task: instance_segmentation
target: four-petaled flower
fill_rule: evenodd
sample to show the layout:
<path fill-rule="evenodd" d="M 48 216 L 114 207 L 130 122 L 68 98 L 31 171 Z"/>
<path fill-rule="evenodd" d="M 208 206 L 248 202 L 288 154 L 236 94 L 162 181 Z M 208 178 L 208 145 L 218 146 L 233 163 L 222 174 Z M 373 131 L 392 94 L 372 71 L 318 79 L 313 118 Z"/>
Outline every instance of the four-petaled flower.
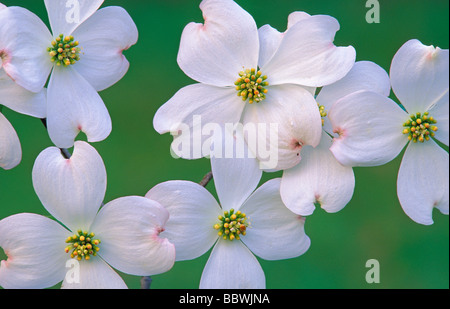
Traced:
<path fill-rule="evenodd" d="M 280 179 L 276 178 L 268 181 L 256 189 L 261 179 L 262 172 L 259 168 L 257 160 L 249 158 L 219 158 L 217 154 L 210 157 L 214 181 L 220 204 L 216 200 L 205 188 L 198 184 L 186 181 L 170 181 L 157 185 L 148 192 L 146 197 L 163 205 L 170 212 L 170 217 L 161 236 L 166 238 L 175 245 L 177 261 L 194 259 L 202 255 L 212 247 L 214 247 L 202 274 L 200 288 L 230 288 L 234 289 L 247 288 L 260 289 L 266 286 L 264 273 L 255 255 L 267 260 L 277 260 L 298 257 L 308 250 L 311 241 L 304 231 L 305 219 L 287 209 L 280 198 Z M 244 144 L 242 135 L 238 135 L 236 144 Z"/>
<path fill-rule="evenodd" d="M 63 281 L 62 288 L 126 288 L 124 281 L 111 267 L 132 275 L 146 276 L 166 272 L 173 266 L 175 255 L 174 245 L 160 235 L 170 214 L 160 204 L 143 197 L 133 196 L 118 198 L 101 207 L 106 188 L 106 170 L 100 155 L 93 147 L 84 142 L 76 142 L 73 155 L 67 160 L 58 148 L 52 147 L 45 150 L 38 156 L 33 169 L 33 185 L 38 196 L 45 208 L 58 222 L 40 215 L 26 213 L 14 215 L 0 221 L 0 246 L 9 258 L 0 264 L 0 286 L 7 288 L 47 288 Z M 66 266 L 69 261 L 78 261 L 77 273 L 72 273 Z"/>
<path fill-rule="evenodd" d="M 415 39 L 407 42 L 401 47 L 393 58 L 390 70 L 390 81 L 394 93 L 404 108 L 385 96 L 371 91 L 360 91 L 349 95 L 336 102 L 330 110 L 329 115 L 333 130 L 337 134 L 330 149 L 338 160 L 346 166 L 375 166 L 384 164 L 396 158 L 407 144 L 407 147 L 400 166 L 397 182 L 397 192 L 400 203 L 406 214 L 414 221 L 426 225 L 433 224 L 432 212 L 435 207 L 448 216 L 449 210 L 449 154 L 437 144 L 434 139 L 448 146 L 449 142 L 449 51 L 425 45 Z"/>
<path fill-rule="evenodd" d="M 33 92 L 41 91 L 51 73 L 48 85 L 47 125 L 50 138 L 58 148 L 71 148 L 78 133 L 82 130 L 87 136 L 89 142 L 103 141 L 111 132 L 111 118 L 98 92 L 107 88 L 119 81 L 128 70 L 129 64 L 121 52 L 136 43 L 138 36 L 137 28 L 128 13 L 120 7 L 108 7 L 98 10 L 104 0 L 79 0 L 79 20 L 68 19 L 66 1 L 54 0 L 45 0 L 53 35 L 36 15 L 21 7 L 8 7 L 0 16 L 0 33 L 2 40 L 0 51 L 7 60 L 3 65 L 5 72 L 20 85 Z"/>
<path fill-rule="evenodd" d="M 203 126 L 196 125 L 194 116 L 201 116 L 202 124 L 213 123 L 221 125 L 226 123 L 237 124 L 270 124 L 274 123 L 278 125 L 276 150 L 278 159 L 276 166 L 264 167 L 265 158 L 257 147 L 266 147 L 271 143 L 269 134 L 260 130 L 255 138 L 256 142 L 248 142 L 249 146 L 262 163 L 264 169 L 279 170 L 289 168 L 299 163 L 301 148 L 306 145 L 318 146 L 321 135 L 321 118 L 313 95 L 308 91 L 308 87 L 320 87 L 337 81 L 347 74 L 355 62 L 355 51 L 353 47 L 336 47 L 333 43 L 334 37 L 339 28 L 339 24 L 336 19 L 325 15 L 310 16 L 306 14 L 282 35 L 277 36 L 263 27 L 259 31 L 253 18 L 232 0 L 203 0 L 200 5 L 205 20 L 204 24 L 189 23 L 183 31 L 177 60 L 180 67 L 187 75 L 198 83 L 182 88 L 158 110 L 154 118 L 154 128 L 161 134 L 169 132 L 191 146 L 178 149 L 179 141 L 172 143 L 173 151 L 179 156 L 185 158 L 198 158 L 209 153 L 197 153 L 191 149 L 199 147 L 192 136 L 201 136 L 201 144 L 208 142 L 210 136 L 202 133 Z M 182 132 L 187 125 L 189 132 Z"/>

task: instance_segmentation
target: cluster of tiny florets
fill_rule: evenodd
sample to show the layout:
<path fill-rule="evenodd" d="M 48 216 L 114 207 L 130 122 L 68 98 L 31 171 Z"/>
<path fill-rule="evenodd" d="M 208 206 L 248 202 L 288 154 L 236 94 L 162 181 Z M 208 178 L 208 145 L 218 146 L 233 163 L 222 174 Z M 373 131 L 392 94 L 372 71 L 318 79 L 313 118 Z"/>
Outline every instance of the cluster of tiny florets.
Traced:
<path fill-rule="evenodd" d="M 235 83 L 238 96 L 242 97 L 242 100 L 245 101 L 248 99 L 250 104 L 254 102 L 258 103 L 265 99 L 265 94 L 269 91 L 265 87 L 270 84 L 266 81 L 267 77 L 262 75 L 261 71 L 257 71 L 254 69 L 247 69 L 247 70 L 239 72 L 239 77 Z"/>
<path fill-rule="evenodd" d="M 403 134 L 407 134 L 409 140 L 415 142 L 413 143 L 428 141 L 432 137 L 434 137 L 435 133 L 438 129 L 436 125 L 437 121 L 431 116 L 430 117 L 428 112 L 423 113 L 425 114 L 418 113 L 411 115 L 410 118 L 402 125 L 406 128 L 403 130 Z"/>
<path fill-rule="evenodd" d="M 74 36 L 68 36 L 64 37 L 62 34 L 56 38 L 51 44 L 52 46 L 47 49 L 51 58 L 52 63 L 53 61 L 58 66 L 62 66 L 66 67 L 75 64 L 80 58 L 80 53 L 81 49 L 78 47 L 79 43 L 78 41 L 74 41 Z"/>

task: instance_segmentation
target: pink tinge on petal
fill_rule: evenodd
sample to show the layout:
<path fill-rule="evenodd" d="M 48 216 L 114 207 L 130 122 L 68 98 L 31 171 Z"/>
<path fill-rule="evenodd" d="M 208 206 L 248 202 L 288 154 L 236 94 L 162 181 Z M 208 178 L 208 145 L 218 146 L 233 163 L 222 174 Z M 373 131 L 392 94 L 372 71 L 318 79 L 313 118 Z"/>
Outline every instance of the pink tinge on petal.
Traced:
<path fill-rule="evenodd" d="M 258 59 L 259 44 L 256 24 L 252 17 L 236 3 L 230 0 L 222 1 L 206 0 L 201 2 L 200 7 L 203 13 L 204 24 L 190 22 L 184 29 L 181 38 L 177 60 L 180 67 L 189 77 L 198 82 L 221 87 L 233 86 L 234 81 L 238 78 L 238 74 L 243 68 L 247 69 L 256 68 Z"/>
<path fill-rule="evenodd" d="M 436 103 L 448 90 L 449 86 L 449 76 L 448 72 L 449 62 L 449 53 L 448 49 L 440 49 L 439 47 L 427 46 L 415 38 L 404 43 L 394 56 L 392 62 L 390 70 L 390 76 L 393 92 L 410 115 L 418 112 L 423 113 Z"/>
<path fill-rule="evenodd" d="M 405 145 L 407 140 L 403 133 L 403 124 L 407 115 L 395 102 L 381 94 L 376 93 L 369 91 L 358 91 L 344 97 L 333 104 L 332 108 L 328 111 L 328 117 L 333 127 L 333 132 L 339 134 L 334 139 L 330 150 L 341 164 L 347 166 L 375 166 L 384 164 L 392 160 L 398 155 Z"/>
<path fill-rule="evenodd" d="M 269 78 L 270 85 L 280 85 L 289 83 L 312 87 L 320 87 L 331 84 L 344 77 L 350 70 L 355 63 L 356 53 L 353 47 L 338 47 L 333 44 L 334 37 L 339 28 L 339 22 L 330 16 L 320 15 L 313 16 L 305 16 L 299 21 L 290 27 L 286 32 L 273 56 L 261 69 Z"/>
<path fill-rule="evenodd" d="M 291 142 L 291 149 L 293 150 L 297 150 L 299 154 L 303 146 L 303 142 L 299 140 L 295 139 L 294 138 Z"/>
<path fill-rule="evenodd" d="M 61 153 L 61 150 L 55 147 L 46 148 L 36 159 L 32 175 L 34 188 L 41 202 L 52 215 L 71 229 L 75 231 L 79 229 L 88 230 L 98 211 L 103 201 L 106 188 L 106 171 L 102 158 L 96 150 L 86 142 L 77 141 L 74 146 L 74 150 L 72 155 L 69 159 Z"/>
<path fill-rule="evenodd" d="M 339 137 L 335 137 L 335 141 L 336 140 L 342 139 L 346 137 L 346 130 L 340 127 L 336 127 L 333 131 L 334 134 L 335 132 L 338 136 Z"/>
<path fill-rule="evenodd" d="M 8 261 L 10 258 L 6 252 L 4 253 L 9 257 L 7 258 L 9 259 L 0 261 L 0 268 L 5 267 L 5 268 L 8 267 Z"/>
<path fill-rule="evenodd" d="M 47 50 L 48 45 L 52 38 L 48 29 L 41 19 L 28 10 L 17 6 L 13 6 L 0 11 L 0 33 L 1 41 L 0 48 L 2 67 L 13 80 L 21 86 L 32 92 L 37 92 L 41 91 L 45 84 L 52 66 Z"/>
<path fill-rule="evenodd" d="M 98 92 L 108 88 L 121 80 L 128 70 L 130 65 L 123 52 L 137 43 L 139 34 L 138 30 L 132 18 L 126 10 L 120 7 L 114 6 L 110 6 L 99 10 L 83 23 L 74 31 L 73 36 L 81 43 L 83 55 L 81 60 L 75 66 L 77 70 Z"/>
<path fill-rule="evenodd" d="M 6 49 L 2 49 L 1 51 L 0 49 L 0 58 L 2 65 L 5 65 L 9 63 L 10 59 L 10 57 L 8 51 Z M 0 67 L 1 69 L 1 65 Z"/>
<path fill-rule="evenodd" d="M 10 53 L 5 49 L 1 50 L 0 51 L 0 69 L 4 69 L 4 71 L 9 78 L 13 81 L 16 82 L 16 81 L 13 77 L 8 71 L 7 68 L 10 63 L 11 59 Z"/>
<path fill-rule="evenodd" d="M 296 152 L 297 159 L 295 161 L 292 165 L 294 166 L 298 164 L 301 160 L 301 151 L 303 147 L 304 143 L 301 141 L 297 139 L 292 139 L 291 143 L 290 144 L 290 149 L 295 152 Z"/>
<path fill-rule="evenodd" d="M 334 213 L 343 209 L 350 200 L 353 194 L 354 188 L 354 175 L 352 169 L 339 164 L 329 149 L 332 142 L 331 137 L 325 132 L 323 132 L 320 144 L 316 148 L 308 147 L 304 147 L 302 155 L 302 162 L 294 168 L 284 171 L 281 182 L 280 193 L 282 199 L 287 208 L 298 215 L 307 216 L 312 215 L 319 203 L 321 208 L 330 213 Z"/>
<path fill-rule="evenodd" d="M 169 241 L 165 238 L 160 237 L 160 234 L 164 232 L 165 230 L 166 229 L 162 226 L 160 226 L 155 228 L 154 232 L 151 237 L 153 240 L 162 243 Z"/>
<path fill-rule="evenodd" d="M 306 217 L 301 215 L 299 215 L 298 214 L 297 219 L 303 223 L 307 222 L 306 221 Z"/>

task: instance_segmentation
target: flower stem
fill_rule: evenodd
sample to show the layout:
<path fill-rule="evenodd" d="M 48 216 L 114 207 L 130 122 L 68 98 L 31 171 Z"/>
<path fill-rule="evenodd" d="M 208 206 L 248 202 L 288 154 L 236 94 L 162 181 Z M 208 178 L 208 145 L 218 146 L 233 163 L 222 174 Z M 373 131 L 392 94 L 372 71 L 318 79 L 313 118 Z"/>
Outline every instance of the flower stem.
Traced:
<path fill-rule="evenodd" d="M 141 289 L 150 289 L 152 281 L 151 276 L 146 276 L 142 277 L 140 283 L 141 281 Z"/>
<path fill-rule="evenodd" d="M 208 184 L 213 178 L 213 176 L 212 171 L 211 171 L 207 173 L 199 184 L 204 187 L 206 187 Z"/>

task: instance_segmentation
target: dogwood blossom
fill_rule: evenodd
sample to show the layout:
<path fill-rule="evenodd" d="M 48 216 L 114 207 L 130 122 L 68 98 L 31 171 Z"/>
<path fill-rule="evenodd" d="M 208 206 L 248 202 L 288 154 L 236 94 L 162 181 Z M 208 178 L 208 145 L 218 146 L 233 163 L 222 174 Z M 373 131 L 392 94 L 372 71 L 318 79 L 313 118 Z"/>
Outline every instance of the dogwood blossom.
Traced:
<path fill-rule="evenodd" d="M 358 61 L 345 77 L 337 82 L 322 88 L 316 98 L 323 121 L 323 130 L 321 142 L 318 147 L 314 148 L 307 146 L 302 150 L 302 161 L 296 166 L 283 172 L 280 191 L 283 201 L 290 210 L 298 214 L 305 216 L 312 214 L 315 209 L 315 205 L 319 204 L 321 208 L 331 213 L 337 212 L 344 208 L 352 198 L 355 185 L 355 180 L 352 167 L 344 166 L 338 162 L 330 150 L 332 143 L 333 130 L 326 112 L 331 109 L 334 103 L 345 96 L 358 91 L 365 90 L 376 92 L 386 97 L 390 94 L 390 83 L 388 74 L 378 65 L 369 61 Z"/>
<path fill-rule="evenodd" d="M 136 43 L 138 35 L 137 28 L 128 13 L 120 7 L 108 7 L 98 10 L 104 0 L 77 0 L 77 7 L 66 7 L 66 1 L 52 0 L 44 0 L 52 31 L 52 35 L 45 25 L 36 15 L 21 7 L 8 7 L 0 12 L 0 34 L 3 42 L 0 48 L 5 72 L 20 85 L 33 92 L 39 92 L 45 85 L 50 75 L 48 86 L 47 125 L 50 137 L 56 146 L 63 148 L 71 148 L 79 132 L 83 131 L 90 142 L 101 141 L 109 135 L 111 130 L 111 118 L 98 92 L 109 87 L 121 79 L 128 70 L 129 64 L 121 52 Z"/>
<path fill-rule="evenodd" d="M 183 31 L 177 60 L 180 67 L 187 75 L 198 83 L 182 88 L 158 110 L 154 118 L 154 128 L 161 134 L 171 132 L 175 137 L 195 147 L 192 137 L 202 130 L 202 126 L 195 126 L 194 116 L 201 115 L 203 123 L 215 123 L 222 126 L 226 123 L 261 124 L 277 123 L 278 127 L 278 163 L 275 169 L 285 169 L 296 165 L 300 160 L 300 150 L 304 145 L 318 146 L 321 135 L 321 120 L 313 95 L 304 87 L 317 87 L 333 83 L 346 75 L 355 62 L 355 51 L 353 47 L 336 47 L 333 43 L 335 34 L 340 27 L 336 19 L 324 15 L 310 16 L 290 27 L 277 43 L 278 46 L 269 57 L 268 47 L 262 44 L 260 37 L 267 33 L 259 31 L 252 16 L 231 0 L 203 0 L 200 5 L 205 22 L 202 24 L 193 22 L 188 24 Z M 267 134 L 258 134 L 257 143 L 248 143 L 261 162 L 263 158 L 253 145 L 263 144 L 267 146 L 270 142 Z M 172 143 L 172 150 L 179 156 L 185 158 L 194 158 L 201 157 L 190 151 L 179 151 Z M 183 126 L 188 126 L 193 133 L 186 135 L 179 132 Z M 200 143 L 207 141 L 211 137 L 203 135 Z"/>
<path fill-rule="evenodd" d="M 101 157 L 93 147 L 84 142 L 76 142 L 73 154 L 70 159 L 66 159 L 56 147 L 47 148 L 37 157 L 32 174 L 35 191 L 45 208 L 57 221 L 41 215 L 25 213 L 10 216 L 0 221 L 0 245 L 9 258 L 0 264 L 0 285 L 4 288 L 43 288 L 50 287 L 62 281 L 62 288 L 126 288 L 124 281 L 111 267 L 132 275 L 147 276 L 168 271 L 173 265 L 175 257 L 174 245 L 160 235 L 168 218 L 168 211 L 156 202 L 143 197 L 131 196 L 116 199 L 101 207 L 106 188 L 106 171 Z M 66 267 L 74 263 L 78 266 L 73 269 Z"/>
<path fill-rule="evenodd" d="M 308 250 L 311 241 L 304 231 L 304 218 L 289 211 L 282 202 L 279 192 L 280 178 L 270 180 L 257 188 L 262 176 L 257 160 L 248 158 L 225 158 L 212 155 L 211 162 L 214 181 L 220 204 L 216 200 L 203 186 L 189 181 L 170 181 L 159 184 L 149 191 L 146 197 L 163 205 L 170 212 L 170 217 L 161 236 L 166 238 L 176 246 L 176 261 L 195 259 L 214 247 L 201 276 L 200 288 L 253 288 L 257 289 L 265 288 L 265 275 L 255 255 L 267 260 L 276 260 L 298 257 Z M 236 137 L 244 142 L 242 135 Z"/>
<path fill-rule="evenodd" d="M 400 204 L 407 215 L 417 223 L 428 225 L 433 224 L 432 213 L 435 208 L 448 215 L 449 211 L 449 161 L 448 152 L 439 146 L 436 140 L 449 146 L 449 51 L 438 47 L 426 46 L 414 38 L 405 43 L 394 56 L 390 70 L 390 79 L 393 91 L 403 107 L 383 95 L 368 91 L 360 91 L 349 95 L 336 102 L 329 111 L 329 116 L 334 132 L 339 136 L 334 138 L 331 150 L 339 162 L 347 166 L 373 166 L 385 164 L 398 156 L 407 145 L 399 170 L 397 182 L 397 191 Z"/>

